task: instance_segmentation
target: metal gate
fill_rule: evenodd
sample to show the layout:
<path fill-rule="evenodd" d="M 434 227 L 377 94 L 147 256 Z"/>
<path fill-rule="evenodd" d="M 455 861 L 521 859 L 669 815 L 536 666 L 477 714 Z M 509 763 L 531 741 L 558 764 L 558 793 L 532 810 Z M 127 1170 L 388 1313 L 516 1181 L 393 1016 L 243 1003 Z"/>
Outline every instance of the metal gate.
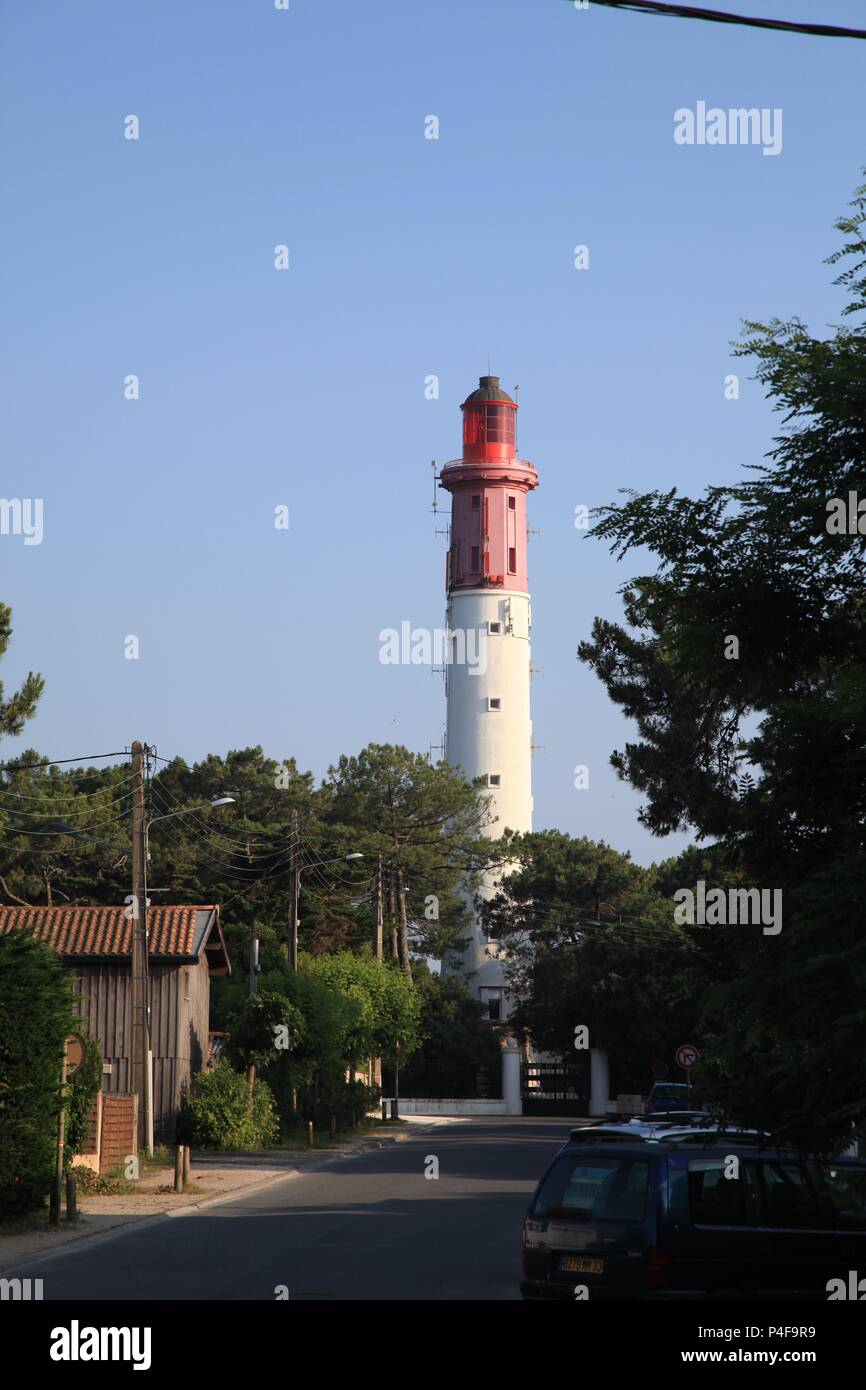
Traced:
<path fill-rule="evenodd" d="M 589 1056 L 582 1059 L 570 1059 L 561 1063 L 551 1062 L 538 1062 L 524 1063 L 522 1069 L 522 1110 L 524 1115 L 558 1115 L 582 1117 L 588 1114 L 589 1096 Z"/>

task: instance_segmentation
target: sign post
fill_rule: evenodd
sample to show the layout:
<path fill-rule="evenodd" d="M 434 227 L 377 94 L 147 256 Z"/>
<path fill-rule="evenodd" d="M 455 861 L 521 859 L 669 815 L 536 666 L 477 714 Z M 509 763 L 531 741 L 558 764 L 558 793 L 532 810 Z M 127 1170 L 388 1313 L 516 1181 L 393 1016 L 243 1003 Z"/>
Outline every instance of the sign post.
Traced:
<path fill-rule="evenodd" d="M 678 1066 L 686 1072 L 687 1097 L 690 1109 L 691 1107 L 690 1078 L 690 1070 L 693 1065 L 700 1060 L 701 1055 L 697 1047 L 691 1044 L 683 1044 L 678 1047 L 675 1055 Z"/>
<path fill-rule="evenodd" d="M 50 1224 L 59 1225 L 62 1200 L 62 1191 L 65 1162 L 65 1127 L 66 1085 L 68 1078 L 76 1072 L 84 1060 L 85 1050 L 84 1039 L 78 1033 L 70 1033 L 64 1041 L 63 1058 L 61 1064 L 60 1077 L 58 1134 L 54 1185 L 52 1196 L 50 1215 Z"/>

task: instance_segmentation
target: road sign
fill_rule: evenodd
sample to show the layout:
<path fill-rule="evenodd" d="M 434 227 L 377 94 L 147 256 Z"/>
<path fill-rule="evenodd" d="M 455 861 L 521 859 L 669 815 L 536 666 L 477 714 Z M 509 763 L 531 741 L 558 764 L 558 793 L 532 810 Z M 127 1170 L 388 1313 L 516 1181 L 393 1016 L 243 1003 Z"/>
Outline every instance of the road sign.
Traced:
<path fill-rule="evenodd" d="M 688 1044 L 683 1044 L 677 1048 L 675 1056 L 678 1065 L 683 1069 L 687 1070 L 700 1060 L 700 1052 L 694 1045 Z"/>
<path fill-rule="evenodd" d="M 78 1033 L 71 1033 L 66 1040 L 66 1074 L 67 1078 L 73 1075 L 83 1063 L 85 1055 L 85 1044 L 83 1039 Z"/>

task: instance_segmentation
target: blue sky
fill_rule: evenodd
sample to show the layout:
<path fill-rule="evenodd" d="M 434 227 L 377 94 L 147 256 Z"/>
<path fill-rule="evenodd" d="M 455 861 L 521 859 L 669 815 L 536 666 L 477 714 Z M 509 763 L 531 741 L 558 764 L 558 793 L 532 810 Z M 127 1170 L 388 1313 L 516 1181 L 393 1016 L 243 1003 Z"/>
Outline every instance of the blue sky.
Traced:
<path fill-rule="evenodd" d="M 541 472 L 530 506 L 534 636 L 535 824 L 604 839 L 643 862 L 673 854 L 688 837 L 655 840 L 636 823 L 639 799 L 613 776 L 606 759 L 632 732 L 574 651 L 596 615 L 620 614 L 619 588 L 637 564 L 619 565 L 573 525 L 574 506 L 610 502 L 622 486 L 690 491 L 734 479 L 767 450 L 778 421 L 729 347 L 743 317 L 800 314 L 816 332 L 838 319 L 843 300 L 822 260 L 839 242 L 833 227 L 866 165 L 863 44 L 574 7 L 563 0 L 442 0 L 434 5 L 296 0 L 282 13 L 268 0 L 136 0 L 68 5 L 4 1 L 0 6 L 3 351 L 0 366 L 4 496 L 44 498 L 43 544 L 0 536 L 0 598 L 14 607 L 15 638 L 1 669 L 8 692 L 30 668 L 46 676 L 47 692 L 23 739 L 3 742 L 4 757 L 30 745 L 55 758 L 122 748 L 137 737 L 189 760 L 255 743 L 322 776 L 331 761 L 372 741 L 398 741 L 423 752 L 440 740 L 445 717 L 442 679 L 421 668 L 380 665 L 378 633 L 385 627 L 442 625 L 445 512 L 431 516 L 431 464 L 459 454 L 460 402 L 489 368 L 520 390 L 519 449 Z M 783 109 L 783 150 L 772 158 L 755 146 L 677 146 L 673 112 L 697 104 Z M 728 9 L 866 27 L 866 5 L 840 0 L 729 0 Z M 741 372 L 740 400 L 724 399 L 725 374 Z M 573 789 L 575 764 L 590 766 L 590 790 Z M 274 246 L 290 246 L 290 270 L 274 270 Z M 124 377 L 140 376 L 140 400 L 124 400 Z M 589 246 L 589 270 L 573 269 L 574 245 Z M 140 140 L 122 138 L 126 115 L 140 117 Z M 274 529 L 277 505 L 290 507 L 290 530 Z M 427 375 L 440 376 L 440 399 L 424 399 Z M 139 637 L 140 660 L 124 659 L 124 638 Z M 424 139 L 426 116 L 439 117 L 439 140 Z"/>

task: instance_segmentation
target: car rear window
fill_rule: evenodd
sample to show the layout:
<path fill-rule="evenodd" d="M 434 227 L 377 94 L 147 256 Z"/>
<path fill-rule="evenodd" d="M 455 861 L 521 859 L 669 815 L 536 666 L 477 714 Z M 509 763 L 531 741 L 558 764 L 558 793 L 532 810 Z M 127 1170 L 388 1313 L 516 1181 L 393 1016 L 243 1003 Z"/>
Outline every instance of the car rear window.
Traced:
<path fill-rule="evenodd" d="M 836 1165 L 831 1162 L 824 1162 L 819 1165 L 835 1216 L 835 1224 L 845 1229 L 866 1231 L 866 1167 L 847 1165 Z"/>
<path fill-rule="evenodd" d="M 667 1084 L 657 1084 L 652 1088 L 651 1095 L 654 1102 L 674 1100 L 679 1101 L 687 1097 L 688 1093 L 687 1087 L 674 1083 Z"/>
<path fill-rule="evenodd" d="M 642 1221 L 645 1215 L 649 1181 L 649 1163 L 636 1158 L 594 1155 L 565 1155 L 557 1160 L 544 1180 L 533 1206 L 533 1216 L 636 1222 Z"/>

